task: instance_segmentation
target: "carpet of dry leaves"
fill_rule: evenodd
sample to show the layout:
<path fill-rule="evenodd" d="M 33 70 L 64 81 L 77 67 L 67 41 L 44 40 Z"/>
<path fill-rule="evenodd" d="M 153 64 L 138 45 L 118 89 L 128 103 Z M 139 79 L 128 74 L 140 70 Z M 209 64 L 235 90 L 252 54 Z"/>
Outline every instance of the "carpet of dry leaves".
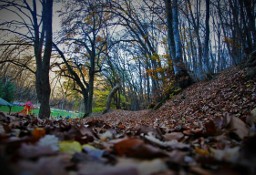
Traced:
<path fill-rule="evenodd" d="M 225 175 L 256 174 L 256 140 L 254 123 L 256 122 L 256 78 L 248 80 L 245 76 L 245 71 L 237 67 L 216 75 L 212 80 L 193 84 L 178 95 L 173 97 L 159 109 L 155 111 L 148 110 L 136 111 L 129 111 L 117 110 L 106 114 L 83 119 L 41 120 L 32 116 L 22 117 L 0 113 L 0 175 L 21 175 L 56 175 L 150 175 L 208 175 L 221 174 Z"/>

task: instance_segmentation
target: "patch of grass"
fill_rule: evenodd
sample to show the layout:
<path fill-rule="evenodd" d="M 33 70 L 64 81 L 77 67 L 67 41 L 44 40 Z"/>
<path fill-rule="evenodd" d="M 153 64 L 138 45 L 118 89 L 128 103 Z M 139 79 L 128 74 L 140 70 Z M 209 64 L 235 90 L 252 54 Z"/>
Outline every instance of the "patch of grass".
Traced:
<path fill-rule="evenodd" d="M 68 117 L 75 118 L 79 118 L 83 116 L 83 113 L 81 113 L 70 111 L 62 110 L 54 108 L 51 109 L 51 114 L 53 117 L 57 117 L 62 116 L 64 118 L 70 116 Z"/>
<path fill-rule="evenodd" d="M 11 109 L 11 113 L 15 113 L 19 112 L 25 108 L 22 106 L 13 106 Z M 7 106 L 0 106 L 0 111 L 5 112 L 9 113 L 7 112 L 9 112 L 9 107 Z"/>
<path fill-rule="evenodd" d="M 94 107 L 92 110 L 93 113 L 100 113 L 106 108 L 102 107 Z"/>
<path fill-rule="evenodd" d="M 62 110 L 54 108 L 51 108 L 51 116 L 54 118 L 58 118 L 56 117 L 62 116 L 64 118 L 68 116 L 72 118 L 76 118 L 81 117 L 84 115 L 81 113 L 79 113 L 71 111 Z M 22 106 L 13 106 L 11 109 L 11 113 L 16 113 L 21 111 L 25 108 Z M 9 113 L 9 107 L 5 106 L 0 106 L 0 111 L 4 112 Z M 39 111 L 40 110 L 36 108 L 32 110 L 32 114 L 37 115 L 38 115 Z"/>

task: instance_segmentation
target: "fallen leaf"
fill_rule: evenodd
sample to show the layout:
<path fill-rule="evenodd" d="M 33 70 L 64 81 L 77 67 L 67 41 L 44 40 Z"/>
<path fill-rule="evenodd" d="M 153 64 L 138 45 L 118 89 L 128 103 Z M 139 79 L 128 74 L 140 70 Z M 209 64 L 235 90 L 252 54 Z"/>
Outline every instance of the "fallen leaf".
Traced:
<path fill-rule="evenodd" d="M 255 108 L 251 111 L 251 115 L 255 117 L 256 117 L 256 108 Z"/>
<path fill-rule="evenodd" d="M 126 155 L 130 156 L 134 155 L 134 154 L 133 150 L 137 147 L 138 147 L 143 144 L 145 143 L 142 140 L 134 138 L 127 138 L 129 139 L 121 140 L 121 141 L 116 143 L 115 145 L 114 143 L 114 150 L 118 155 L 122 156 Z"/>
<path fill-rule="evenodd" d="M 124 158 L 120 158 L 117 164 L 113 166 L 107 165 L 101 163 L 95 162 L 91 162 L 83 164 L 78 164 L 78 170 L 79 168 L 78 174 L 93 175 L 148 175 L 160 172 L 167 171 L 168 169 L 167 165 L 165 164 L 163 160 L 159 159 L 150 160 L 144 161 L 140 161 L 133 159 Z"/>
<path fill-rule="evenodd" d="M 78 129 L 82 136 L 83 135 L 84 136 L 85 135 L 92 136 L 90 137 L 95 137 L 91 129 L 86 127 L 86 126 L 83 125 L 78 128 Z"/>
<path fill-rule="evenodd" d="M 134 167 L 138 170 L 139 174 L 140 175 L 149 175 L 155 173 L 164 171 L 168 170 L 168 168 L 164 161 L 160 159 L 148 160 L 141 161 L 130 159 L 119 159 L 119 160 L 116 166 L 119 167 L 128 167 L 126 166 Z"/>
<path fill-rule="evenodd" d="M 126 127 L 123 123 L 119 122 L 119 125 L 118 123 L 117 128 L 122 130 L 126 129 Z"/>
<path fill-rule="evenodd" d="M 32 131 L 32 135 L 36 140 L 40 139 L 40 138 L 45 136 L 46 132 L 47 131 L 43 128 L 36 128 Z"/>
<path fill-rule="evenodd" d="M 138 171 L 135 166 L 131 165 L 121 166 L 113 166 L 107 165 L 97 162 L 91 162 L 81 164 L 83 163 L 78 164 L 78 173 L 76 174 L 91 175 L 140 175 Z"/>
<path fill-rule="evenodd" d="M 46 175 L 55 175 L 59 174 L 64 175 L 68 175 L 68 172 L 64 169 L 71 164 L 70 159 L 71 158 L 65 155 L 59 155 L 61 156 L 51 157 L 43 157 L 39 159 L 39 160 L 35 162 L 23 160 L 24 161 L 19 162 L 17 166 L 15 167 L 14 171 L 16 171 L 16 174 L 27 174 Z"/>
<path fill-rule="evenodd" d="M 174 150 L 170 152 L 168 152 L 169 158 L 170 156 L 168 163 L 169 161 L 172 165 L 173 163 L 174 162 L 179 164 L 183 164 L 185 160 L 185 156 L 188 154 L 186 152 L 178 150 Z"/>
<path fill-rule="evenodd" d="M 204 123 L 204 125 L 205 131 L 204 129 L 204 134 L 208 136 L 211 136 L 216 135 L 217 131 L 217 129 L 214 122 L 211 120 L 210 120 Z"/>
<path fill-rule="evenodd" d="M 76 141 L 61 141 L 60 143 L 59 141 L 59 146 L 60 152 L 69 153 L 69 154 L 73 154 L 77 152 L 81 152 L 82 151 L 82 147 L 80 143 Z"/>
<path fill-rule="evenodd" d="M 148 133 L 150 133 L 156 137 L 157 138 L 162 139 L 162 134 L 159 128 L 155 128 L 151 126 L 143 125 L 141 126 L 140 126 L 138 130 L 138 134 L 142 134 L 144 135 Z"/>
<path fill-rule="evenodd" d="M 189 149 L 190 147 L 190 145 L 180 142 L 176 141 L 178 140 L 165 141 L 165 142 L 158 139 L 153 136 L 152 134 L 148 133 L 149 134 L 144 136 L 146 140 L 150 141 L 152 143 L 157 145 L 161 147 L 176 149 Z"/>
<path fill-rule="evenodd" d="M 37 143 L 37 145 L 42 146 L 48 146 L 54 151 L 58 151 L 59 149 L 59 139 L 54 135 L 46 135 L 40 139 Z"/>
<path fill-rule="evenodd" d="M 229 125 L 229 129 L 232 131 L 230 132 L 235 134 L 240 138 L 238 139 L 243 139 L 247 136 L 249 135 L 249 130 L 244 122 L 240 119 L 236 117 L 232 116 L 231 117 L 230 123 Z"/>
<path fill-rule="evenodd" d="M 98 139 L 98 136 L 93 132 L 91 128 L 87 128 L 85 125 L 81 125 L 83 126 L 78 127 L 78 132 L 79 130 L 80 136 L 78 133 L 75 137 L 75 139 L 81 143 L 85 143 L 92 142 L 96 139 Z"/>
<path fill-rule="evenodd" d="M 56 154 L 57 152 L 53 150 L 52 149 L 50 146 L 33 145 L 29 144 L 22 144 L 20 150 L 19 148 L 19 153 L 22 157 L 27 158 L 36 158 L 42 156 L 47 156 Z"/>
<path fill-rule="evenodd" d="M 207 149 L 202 149 L 197 147 L 194 149 L 195 153 L 196 153 L 203 156 L 207 156 L 211 154 L 210 153 Z"/>
<path fill-rule="evenodd" d="M 116 155 L 123 156 L 133 157 L 137 158 L 150 159 L 158 157 L 162 157 L 166 156 L 166 154 L 160 150 L 150 145 L 146 144 L 142 140 L 134 138 L 130 138 L 123 140 L 115 144 L 114 145 L 114 151 L 118 154 Z"/>
<path fill-rule="evenodd" d="M 85 163 L 87 164 L 92 162 L 103 163 L 101 164 L 105 163 L 109 163 L 107 161 L 107 159 L 103 158 L 96 158 L 87 154 L 88 153 L 82 152 L 77 152 L 73 154 L 72 157 L 72 162 L 76 163 L 77 164 L 81 163 Z"/>
<path fill-rule="evenodd" d="M 185 135 L 181 132 L 170 132 L 172 133 L 168 133 L 163 136 L 165 141 L 177 140 L 180 141 L 184 136 Z"/>
<path fill-rule="evenodd" d="M 114 136 L 113 132 L 111 131 L 113 130 L 107 130 L 107 131 L 99 135 L 101 141 L 105 141 L 109 139 L 112 139 Z"/>
<path fill-rule="evenodd" d="M 250 125 L 250 126 L 254 125 L 255 122 L 256 124 L 256 108 L 254 108 L 251 112 L 251 114 L 247 116 L 246 121 L 246 123 Z"/>
<path fill-rule="evenodd" d="M 213 157 L 218 160 L 221 160 L 229 162 L 237 162 L 239 157 L 239 149 L 241 148 L 237 147 L 232 147 L 234 148 L 226 148 L 222 150 L 214 149 L 215 148 L 210 148 L 210 151 Z"/>
<path fill-rule="evenodd" d="M 0 126 L 0 134 L 5 134 L 5 130 L 2 124 Z"/>
<path fill-rule="evenodd" d="M 105 151 L 103 150 L 98 149 L 93 147 L 94 146 L 88 145 L 84 145 L 82 146 L 84 151 L 89 155 L 95 158 L 102 158 L 102 156 L 103 156 Z"/>

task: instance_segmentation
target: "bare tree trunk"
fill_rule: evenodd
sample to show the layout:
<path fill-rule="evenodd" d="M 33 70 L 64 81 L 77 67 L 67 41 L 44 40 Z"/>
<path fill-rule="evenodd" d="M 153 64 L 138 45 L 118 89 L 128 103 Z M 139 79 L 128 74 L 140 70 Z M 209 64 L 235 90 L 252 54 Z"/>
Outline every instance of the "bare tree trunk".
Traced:
<path fill-rule="evenodd" d="M 50 61 L 52 49 L 52 22 L 53 0 L 44 0 L 43 3 L 43 31 L 45 34 L 45 44 L 44 55 L 43 57 L 41 70 L 39 70 L 39 74 L 41 74 L 40 81 L 41 88 L 40 101 L 41 105 L 39 111 L 39 118 L 49 118 L 50 116 L 50 104 L 49 106 L 50 94 L 51 91 L 50 86 L 49 75 Z M 39 78 L 38 75 L 37 78 Z"/>
<path fill-rule="evenodd" d="M 246 10 L 248 21 L 248 27 L 251 37 L 252 48 L 249 49 L 251 49 L 250 51 L 251 53 L 256 45 L 256 36 L 255 19 L 255 13 L 252 12 L 255 12 L 255 8 L 253 4 L 251 4 L 255 2 L 254 1 L 248 0 L 244 0 L 243 2 Z"/>
<path fill-rule="evenodd" d="M 88 100 L 89 102 L 88 97 L 88 93 L 87 89 L 84 89 L 82 93 L 83 95 L 84 109 L 84 116 L 82 117 L 86 117 L 90 114 L 88 106 Z"/>
<path fill-rule="evenodd" d="M 36 4 L 35 0 L 33 0 L 33 7 L 34 13 L 32 13 L 33 22 L 34 34 L 35 37 L 34 42 L 34 51 L 36 62 L 36 91 L 38 100 L 41 104 L 42 92 L 41 76 L 42 74 L 42 44 L 43 44 L 41 40 L 43 40 L 44 34 L 45 34 L 43 30 L 41 38 L 40 40 L 40 31 L 37 18 Z"/>
<path fill-rule="evenodd" d="M 103 114 L 107 113 L 109 111 L 112 99 L 115 94 L 120 88 L 120 84 L 119 83 L 114 86 L 116 87 L 113 87 L 107 98 L 106 109 L 101 113 Z"/>
<path fill-rule="evenodd" d="M 177 0 L 173 0 L 172 13 L 173 17 L 172 22 L 173 26 L 173 30 L 175 46 L 175 56 L 173 59 L 173 66 L 176 79 L 176 83 L 180 88 L 184 88 L 190 85 L 192 82 L 191 78 L 187 71 L 185 66 L 182 60 L 182 53 L 180 36 L 179 32 L 178 9 L 178 5 Z"/>
<path fill-rule="evenodd" d="M 210 29 L 209 25 L 210 11 L 210 1 L 208 0 L 206 0 L 206 11 L 205 26 L 206 30 L 205 35 L 204 48 L 203 61 L 202 59 L 203 63 L 203 67 L 204 75 L 208 75 L 210 73 L 209 70 L 209 42 Z M 204 80 L 206 78 L 205 76 Z"/>
<path fill-rule="evenodd" d="M 165 8 L 167 19 L 168 35 L 168 47 L 169 55 L 171 59 L 175 57 L 175 49 L 173 35 L 172 19 L 172 11 L 170 10 L 172 6 L 171 4 L 171 0 L 165 0 Z"/>
<path fill-rule="evenodd" d="M 174 71 L 175 75 L 179 75 L 184 68 L 183 67 L 182 59 L 182 55 L 181 44 L 179 31 L 178 24 L 178 5 L 177 0 L 173 0 L 172 13 L 173 19 L 172 17 L 173 32 L 175 47 L 175 57 L 173 59 L 173 63 Z"/>
<path fill-rule="evenodd" d="M 87 111 L 88 113 L 92 113 L 92 106 L 93 100 L 94 86 L 94 73 L 88 73 L 90 74 L 89 76 L 89 80 L 88 95 L 88 104 L 87 104 L 88 106 Z"/>

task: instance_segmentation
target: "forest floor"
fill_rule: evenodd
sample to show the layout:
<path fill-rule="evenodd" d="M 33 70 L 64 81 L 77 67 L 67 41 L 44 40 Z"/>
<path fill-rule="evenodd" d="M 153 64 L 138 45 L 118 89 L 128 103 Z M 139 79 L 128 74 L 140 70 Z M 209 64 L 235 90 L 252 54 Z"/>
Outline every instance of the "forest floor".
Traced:
<path fill-rule="evenodd" d="M 167 101 L 162 107 L 155 111 L 150 110 L 132 111 L 116 110 L 103 115 L 82 119 L 58 120 L 41 120 L 31 116 L 25 117 L 10 116 L 5 114 L 0 114 L 0 174 L 33 174 L 92 175 L 186 175 L 208 175 L 221 174 L 225 175 L 256 174 L 256 139 L 254 123 L 256 119 L 256 77 L 248 80 L 245 75 L 245 70 L 235 67 L 224 71 L 215 76 L 212 80 L 196 83 L 185 89 L 179 94 Z"/>

